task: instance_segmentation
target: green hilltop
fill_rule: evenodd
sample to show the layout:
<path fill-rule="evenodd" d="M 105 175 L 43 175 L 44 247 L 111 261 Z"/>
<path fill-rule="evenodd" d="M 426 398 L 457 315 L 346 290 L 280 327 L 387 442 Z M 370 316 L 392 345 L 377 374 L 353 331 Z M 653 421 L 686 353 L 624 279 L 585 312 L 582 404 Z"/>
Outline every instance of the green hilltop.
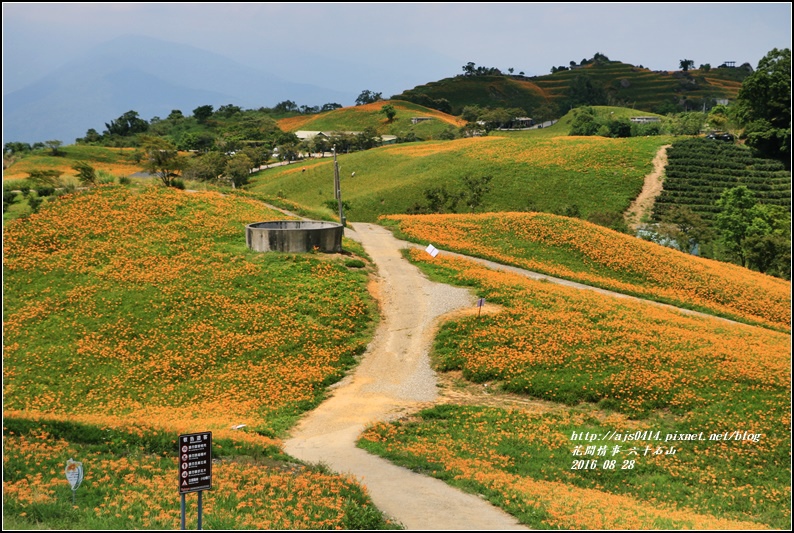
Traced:
<path fill-rule="evenodd" d="M 460 118 L 410 102 L 395 100 L 391 101 L 382 100 L 372 103 L 351 107 L 342 108 L 314 115 L 303 115 L 278 120 L 279 127 L 286 132 L 307 131 L 340 132 L 360 132 L 370 128 L 380 135 L 394 135 L 400 138 L 432 139 L 437 138 L 444 132 L 457 129 L 466 123 Z M 392 106 L 394 115 L 390 120 L 383 111 L 384 106 Z"/>
<path fill-rule="evenodd" d="M 701 108 L 704 100 L 735 99 L 741 86 L 741 82 L 751 71 L 745 67 L 731 68 L 725 66 L 673 72 L 655 71 L 599 56 L 595 59 L 558 70 L 548 75 L 532 77 L 491 73 L 494 69 L 485 69 L 484 74 L 465 74 L 418 86 L 393 97 L 433 106 L 433 102 L 448 101 L 448 112 L 458 115 L 466 106 L 475 105 L 483 107 L 519 107 L 531 114 L 546 104 L 558 112 L 580 104 L 570 99 L 588 88 L 602 95 L 602 104 L 618 105 L 651 112 L 683 111 Z"/>

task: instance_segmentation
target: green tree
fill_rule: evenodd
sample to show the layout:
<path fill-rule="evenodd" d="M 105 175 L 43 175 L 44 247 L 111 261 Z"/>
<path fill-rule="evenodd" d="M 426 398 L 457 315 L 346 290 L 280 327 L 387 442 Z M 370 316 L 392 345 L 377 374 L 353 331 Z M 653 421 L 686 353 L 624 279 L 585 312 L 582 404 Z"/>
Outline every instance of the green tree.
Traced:
<path fill-rule="evenodd" d="M 376 102 L 382 100 L 382 93 L 378 92 L 374 92 L 369 90 L 363 90 L 360 94 L 356 99 L 355 103 L 357 106 Z"/>
<path fill-rule="evenodd" d="M 430 188 L 424 191 L 424 195 L 428 203 L 427 208 L 427 212 L 432 213 L 443 213 L 448 212 L 455 213 L 457 210 L 457 205 L 461 199 L 461 193 L 448 191 L 446 187 L 442 186 Z"/>
<path fill-rule="evenodd" d="M 106 134 L 124 137 L 130 136 L 146 132 L 149 126 L 148 122 L 140 118 L 135 110 L 130 110 L 111 122 L 106 124 Z"/>
<path fill-rule="evenodd" d="M 30 195 L 28 198 L 28 205 L 32 213 L 38 213 L 39 209 L 43 202 L 43 198 L 42 198 L 37 195 Z"/>
<path fill-rule="evenodd" d="M 250 145 L 242 149 L 241 153 L 248 157 L 251 163 L 251 168 L 258 168 L 266 163 L 271 158 L 272 154 L 266 147 Z"/>
<path fill-rule="evenodd" d="M 29 175 L 28 180 L 33 188 L 42 187 L 57 187 L 61 185 L 60 177 L 61 173 L 60 171 L 52 169 L 36 169 L 28 172 Z"/>
<path fill-rule="evenodd" d="M 790 279 L 791 237 L 791 217 L 789 212 L 781 206 L 757 203 L 750 210 L 750 222 L 743 245 L 748 266 L 756 269 L 763 273 L 768 273 Z"/>
<path fill-rule="evenodd" d="M 596 135 L 599 129 L 600 125 L 596 118 L 595 111 L 593 108 L 588 106 L 589 107 L 581 107 L 575 110 L 569 133 L 572 136 L 591 136 Z"/>
<path fill-rule="evenodd" d="M 11 205 L 17 201 L 17 193 L 11 190 L 4 188 L 3 191 L 3 213 L 6 213 Z"/>
<path fill-rule="evenodd" d="M 194 150 L 202 152 L 206 152 L 212 149 L 215 143 L 215 135 L 206 131 L 187 131 L 179 139 L 178 144 L 178 148 L 182 150 Z"/>
<path fill-rule="evenodd" d="M 385 114 L 389 123 L 393 122 L 395 115 L 396 117 L 397 111 L 392 104 L 387 104 L 382 107 L 380 113 Z"/>
<path fill-rule="evenodd" d="M 315 135 L 311 140 L 309 144 L 309 148 L 312 153 L 319 153 L 323 158 L 325 153 L 331 151 L 331 146 L 329 142 L 328 138 L 323 135 Z"/>
<path fill-rule="evenodd" d="M 512 121 L 515 116 L 509 110 L 502 108 L 498 108 L 485 111 L 480 114 L 479 120 L 485 122 L 486 131 L 491 131 L 505 126 Z"/>
<path fill-rule="evenodd" d="M 45 141 L 45 145 L 51 150 L 51 155 L 56 156 L 63 155 L 63 152 L 60 151 L 60 147 L 63 145 L 62 141 L 58 140 L 49 140 Z"/>
<path fill-rule="evenodd" d="M 247 184 L 252 166 L 252 162 L 249 157 L 241 153 L 234 156 L 228 160 L 224 172 L 224 176 L 231 182 L 233 189 Z"/>
<path fill-rule="evenodd" d="M 215 151 L 210 151 L 193 158 L 189 162 L 184 170 L 183 174 L 185 178 L 198 181 L 215 181 L 220 179 L 223 175 L 226 167 L 227 157 L 222 153 Z"/>
<path fill-rule="evenodd" d="M 543 103 L 534 109 L 532 113 L 532 118 L 538 123 L 542 123 L 553 119 L 555 115 L 554 109 L 551 105 L 547 103 Z"/>
<path fill-rule="evenodd" d="M 683 112 L 672 116 L 669 123 L 671 133 L 674 135 L 699 135 L 706 121 L 706 114 L 701 112 Z"/>
<path fill-rule="evenodd" d="M 462 196 L 462 200 L 472 213 L 482 206 L 484 196 L 492 190 L 490 183 L 493 179 L 492 176 L 483 176 L 479 177 L 469 176 L 463 176 L 462 183 L 464 188 Z"/>
<path fill-rule="evenodd" d="M 284 113 L 297 112 L 299 111 L 298 105 L 294 101 L 288 100 L 280 102 L 273 108 L 274 112 L 282 114 Z"/>
<path fill-rule="evenodd" d="M 626 138 L 631 136 L 632 130 L 632 125 L 628 118 L 622 117 L 623 118 L 612 119 L 608 120 L 606 125 L 609 131 L 609 137 L 616 138 Z"/>
<path fill-rule="evenodd" d="M 298 146 L 299 142 L 287 142 L 277 146 L 278 158 L 281 161 L 293 161 L 297 160 L 299 155 Z"/>
<path fill-rule="evenodd" d="M 571 81 L 566 98 L 563 102 L 563 107 L 566 109 L 587 105 L 607 105 L 607 94 L 603 87 L 593 82 L 589 76 L 583 75 L 578 75 Z"/>
<path fill-rule="evenodd" d="M 760 61 L 756 70 L 744 79 L 737 97 L 738 116 L 745 128 L 746 144 L 762 155 L 783 160 L 790 169 L 791 145 L 791 50 L 787 48 L 781 50 L 774 48 Z"/>
<path fill-rule="evenodd" d="M 214 109 L 212 105 L 204 105 L 198 107 L 193 110 L 193 116 L 199 124 L 204 124 L 213 114 L 213 109 Z"/>
<path fill-rule="evenodd" d="M 32 148 L 29 143 L 15 142 L 8 142 L 4 144 L 3 154 L 7 156 L 14 155 L 19 155 L 25 153 L 30 152 Z"/>
<path fill-rule="evenodd" d="M 695 63 L 694 60 L 688 59 L 681 59 L 679 63 L 680 67 L 681 70 L 687 72 L 690 68 L 694 68 Z"/>
<path fill-rule="evenodd" d="M 97 174 L 95 168 L 83 161 L 78 161 L 71 167 L 78 172 L 78 179 L 83 186 L 92 186 L 97 184 Z"/>
<path fill-rule="evenodd" d="M 712 237 L 712 233 L 708 225 L 701 216 L 694 212 L 687 206 L 679 206 L 677 205 L 666 211 L 660 222 L 657 231 L 658 234 L 675 242 L 679 250 L 689 253 L 696 247 L 709 241 Z"/>
<path fill-rule="evenodd" d="M 220 106 L 214 114 L 221 117 L 226 118 L 230 118 L 238 114 L 242 113 L 242 108 L 238 106 L 230 104 Z"/>
<path fill-rule="evenodd" d="M 143 136 L 141 142 L 143 152 L 142 165 L 145 171 L 157 177 L 166 186 L 174 186 L 176 181 L 185 165 L 184 159 L 180 156 L 176 147 L 170 142 L 163 138 L 151 136 Z"/>
<path fill-rule="evenodd" d="M 742 266 L 747 266 L 745 243 L 753 217 L 752 209 L 756 202 L 755 194 L 745 186 L 740 186 L 725 190 L 716 204 L 719 210 L 715 217 L 715 225 L 718 231 L 718 240 L 730 259 L 735 261 Z"/>
<path fill-rule="evenodd" d="M 382 142 L 381 138 L 377 133 L 375 129 L 371 127 L 367 127 L 361 132 L 355 135 L 355 146 L 357 150 L 367 150 L 379 146 Z"/>
<path fill-rule="evenodd" d="M 76 139 L 77 144 L 89 144 L 98 143 L 102 140 L 102 136 L 93 128 L 87 130 L 85 137 Z"/>
<path fill-rule="evenodd" d="M 480 106 L 476 105 L 468 105 L 463 108 L 461 115 L 462 119 L 468 122 L 475 122 L 479 120 L 480 116 L 483 112 L 483 110 Z"/>

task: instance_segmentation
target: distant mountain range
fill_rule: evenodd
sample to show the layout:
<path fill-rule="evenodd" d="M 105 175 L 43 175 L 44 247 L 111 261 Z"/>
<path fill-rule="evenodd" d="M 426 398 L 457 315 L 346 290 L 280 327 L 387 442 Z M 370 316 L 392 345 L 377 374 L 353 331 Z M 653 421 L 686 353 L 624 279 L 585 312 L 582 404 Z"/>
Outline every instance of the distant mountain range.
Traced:
<path fill-rule="evenodd" d="M 311 85 L 292 83 L 266 72 L 244 66 L 227 57 L 193 47 L 140 36 L 123 36 L 103 44 L 36 82 L 3 96 L 3 140 L 31 143 L 55 139 L 71 144 L 91 127 L 101 133 L 106 123 L 130 110 L 137 111 L 142 119 L 149 120 L 156 116 L 164 118 L 174 109 L 179 109 L 187 116 L 198 106 L 231 104 L 246 108 L 271 107 L 284 100 L 291 100 L 301 105 L 318 105 L 334 102 L 344 105 L 351 103 L 356 95 Z"/>

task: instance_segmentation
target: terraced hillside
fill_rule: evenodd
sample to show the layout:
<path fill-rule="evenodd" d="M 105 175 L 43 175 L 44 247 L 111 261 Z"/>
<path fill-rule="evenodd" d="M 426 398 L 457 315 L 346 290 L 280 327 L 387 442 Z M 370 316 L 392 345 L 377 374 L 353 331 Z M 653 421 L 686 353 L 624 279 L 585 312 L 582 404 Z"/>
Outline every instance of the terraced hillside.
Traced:
<path fill-rule="evenodd" d="M 465 106 L 474 104 L 484 107 L 519 107 L 531 114 L 539 105 L 548 104 L 555 106 L 565 100 L 571 85 L 577 77 L 587 76 L 595 86 L 603 88 L 611 104 L 622 104 L 638 110 L 653 112 L 661 106 L 677 105 L 682 102 L 704 99 L 735 99 L 741 86 L 741 81 L 749 72 L 743 69 L 731 68 L 715 68 L 707 71 L 695 70 L 684 72 L 653 71 L 617 61 L 595 61 L 575 68 L 537 77 L 511 76 L 458 76 L 418 86 L 393 97 L 417 102 L 423 99 L 446 99 L 452 107 L 452 114 L 460 114 Z"/>
<path fill-rule="evenodd" d="M 747 186 L 761 203 L 781 206 L 791 210 L 791 173 L 778 161 L 753 157 L 749 149 L 730 143 L 705 139 L 686 139 L 675 142 L 668 150 L 668 161 L 662 194 L 656 200 L 653 216 L 658 222 L 672 206 L 686 206 L 710 223 L 718 211 L 715 203 L 726 189 L 742 185 Z"/>

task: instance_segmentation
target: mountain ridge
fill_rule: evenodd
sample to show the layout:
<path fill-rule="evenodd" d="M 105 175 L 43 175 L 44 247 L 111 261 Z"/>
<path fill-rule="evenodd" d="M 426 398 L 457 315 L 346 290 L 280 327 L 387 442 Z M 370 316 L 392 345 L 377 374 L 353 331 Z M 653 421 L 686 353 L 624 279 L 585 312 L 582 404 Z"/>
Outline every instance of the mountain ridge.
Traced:
<path fill-rule="evenodd" d="M 106 122 L 132 109 L 148 120 L 152 117 L 166 115 L 173 109 L 183 109 L 187 114 L 195 107 L 206 104 L 217 106 L 229 104 L 252 108 L 272 106 L 285 99 L 323 103 L 333 100 L 353 100 L 352 95 L 320 87 L 286 81 L 270 73 L 246 66 L 222 55 L 185 45 L 145 37 L 121 36 L 93 49 L 26 87 L 4 95 L 3 110 L 3 136 L 5 141 L 34 142 L 55 138 L 70 144 L 91 128 L 101 131 Z"/>

